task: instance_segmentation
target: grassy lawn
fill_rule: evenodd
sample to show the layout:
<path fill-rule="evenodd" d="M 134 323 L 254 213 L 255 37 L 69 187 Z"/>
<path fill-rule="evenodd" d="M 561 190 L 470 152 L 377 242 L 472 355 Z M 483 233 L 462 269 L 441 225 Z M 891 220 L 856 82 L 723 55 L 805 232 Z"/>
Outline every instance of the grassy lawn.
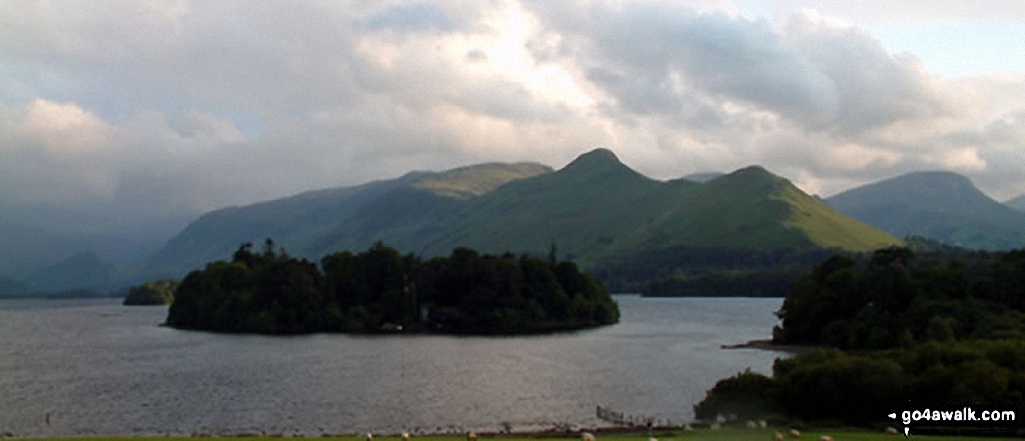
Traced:
<path fill-rule="evenodd" d="M 660 441 L 718 441 L 722 440 L 753 441 L 772 441 L 774 432 L 786 433 L 786 430 L 774 429 L 752 429 L 728 428 L 718 431 L 700 429 L 693 432 L 656 433 L 655 437 Z M 820 437 L 824 435 L 830 436 L 836 441 L 903 441 L 903 435 L 888 435 L 881 432 L 851 429 L 810 429 L 801 431 L 799 440 L 819 441 Z M 39 441 L 124 441 L 129 439 L 133 441 L 194 441 L 208 437 L 101 437 L 79 438 L 38 438 Z M 494 439 L 498 441 L 566 441 L 579 439 L 579 437 L 556 437 L 513 435 L 491 437 L 481 436 L 480 440 Z M 931 441 L 965 441 L 982 439 L 992 441 L 1009 440 L 1021 438 L 982 438 L 975 436 L 943 436 L 915 435 L 913 428 L 910 438 Z M 598 435 L 597 440 L 622 441 L 646 441 L 644 434 L 616 435 Z M 465 441 L 466 437 L 452 436 L 414 436 L 413 441 Z M 323 437 L 309 437 L 308 440 L 335 441 L 363 441 L 363 436 L 327 436 Z M 217 438 L 243 439 L 249 441 L 281 441 L 283 437 L 210 437 Z M 399 437 L 375 436 L 373 441 L 400 441 Z M 787 441 L 794 441 L 791 437 Z"/>

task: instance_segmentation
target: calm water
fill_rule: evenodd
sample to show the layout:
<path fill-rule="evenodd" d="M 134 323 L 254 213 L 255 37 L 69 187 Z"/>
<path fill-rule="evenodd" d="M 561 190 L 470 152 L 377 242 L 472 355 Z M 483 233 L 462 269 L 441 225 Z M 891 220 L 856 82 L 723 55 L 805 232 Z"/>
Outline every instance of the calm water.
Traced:
<path fill-rule="evenodd" d="M 294 337 L 241 336 L 180 331 L 159 326 L 166 316 L 167 307 L 123 307 L 115 300 L 63 301 L 0 301 L 0 432 L 13 431 L 20 435 L 171 434 L 260 432 L 309 434 L 402 431 L 498 430 L 508 423 L 514 431 L 570 424 L 586 427 L 605 425 L 594 416 L 597 404 L 634 415 L 647 415 L 678 422 L 692 419 L 692 407 L 717 380 L 747 368 L 768 373 L 777 353 L 755 350 L 721 350 L 720 345 L 768 337 L 781 299 L 648 299 L 616 295 L 622 314 L 621 323 L 612 327 L 551 336 L 484 338 L 428 336 L 375 336 L 317 335 Z"/>

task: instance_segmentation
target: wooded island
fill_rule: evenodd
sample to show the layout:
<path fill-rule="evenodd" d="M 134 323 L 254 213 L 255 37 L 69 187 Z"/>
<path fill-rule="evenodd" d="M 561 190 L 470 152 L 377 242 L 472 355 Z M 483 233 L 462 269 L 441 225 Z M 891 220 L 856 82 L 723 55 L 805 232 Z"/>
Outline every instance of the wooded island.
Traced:
<path fill-rule="evenodd" d="M 380 243 L 361 253 L 339 252 L 325 256 L 319 264 L 291 257 L 283 250 L 276 252 L 270 239 L 262 252 L 253 252 L 251 243 L 238 248 L 230 262 L 217 261 L 187 275 L 178 287 L 166 323 L 175 328 L 224 332 L 288 334 L 320 332 L 432 332 L 466 334 L 522 334 L 586 328 L 618 322 L 620 311 L 603 285 L 594 276 L 581 272 L 573 262 L 556 261 L 554 251 L 549 259 L 527 256 L 480 254 L 467 248 L 457 248 L 448 256 L 424 260 L 411 254 L 405 255 Z"/>

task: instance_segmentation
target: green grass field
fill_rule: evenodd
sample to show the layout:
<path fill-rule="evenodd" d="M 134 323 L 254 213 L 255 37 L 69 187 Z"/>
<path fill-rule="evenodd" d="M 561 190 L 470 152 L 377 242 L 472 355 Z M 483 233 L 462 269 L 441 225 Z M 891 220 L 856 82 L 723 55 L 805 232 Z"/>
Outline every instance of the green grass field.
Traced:
<path fill-rule="evenodd" d="M 728 428 L 717 431 L 699 429 L 692 432 L 655 433 L 655 437 L 660 441 L 771 441 L 775 432 L 787 432 L 779 429 L 754 429 Z M 900 441 L 905 438 L 901 435 L 889 435 L 882 432 L 852 429 L 810 429 L 801 431 L 799 439 L 786 438 L 790 441 L 798 441 L 802 440 L 819 441 L 821 436 L 830 436 L 836 441 Z M 248 441 L 280 441 L 283 437 L 243 437 L 109 437 L 69 438 L 35 438 L 40 441 L 191 441 L 209 438 L 244 439 Z M 578 436 L 555 437 L 549 436 L 499 435 L 494 437 L 481 435 L 480 440 L 513 441 L 560 441 L 579 440 Z M 965 441 L 982 439 L 991 441 L 1010 440 L 1017 440 L 1021 438 L 1009 438 L 966 436 L 948 436 L 916 435 L 912 428 L 911 439 L 930 441 Z M 622 441 L 646 441 L 646 436 L 642 434 L 620 435 L 604 435 L 598 434 L 597 440 Z M 456 436 L 413 436 L 413 441 L 464 441 L 466 437 Z M 325 436 L 306 438 L 310 440 L 333 441 L 363 441 L 363 436 Z M 400 441 L 399 437 L 375 436 L 373 441 Z"/>

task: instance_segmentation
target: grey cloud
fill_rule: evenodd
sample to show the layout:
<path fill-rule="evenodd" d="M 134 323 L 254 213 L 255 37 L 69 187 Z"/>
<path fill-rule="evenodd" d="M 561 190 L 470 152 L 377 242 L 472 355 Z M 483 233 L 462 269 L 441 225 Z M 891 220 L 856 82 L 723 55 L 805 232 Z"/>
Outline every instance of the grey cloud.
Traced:
<path fill-rule="evenodd" d="M 561 54 L 583 69 L 594 84 L 616 97 L 625 108 L 642 114 L 655 111 L 673 113 L 689 89 L 714 97 L 720 102 L 733 101 L 749 104 L 798 122 L 808 130 L 828 130 L 844 136 L 852 136 L 902 121 L 957 116 L 957 110 L 912 57 L 889 55 L 878 42 L 857 29 L 819 22 L 800 14 L 794 16 L 780 34 L 766 23 L 718 14 L 700 14 L 680 8 L 632 5 L 619 8 L 605 5 L 593 6 L 574 16 L 572 8 L 558 10 L 556 6 L 532 3 L 546 24 L 548 33 L 563 36 L 558 51 L 538 37 L 530 47 L 540 63 Z M 675 81 L 683 86 L 675 89 L 665 86 Z M 629 78 L 629 86 L 615 78 Z M 618 71 L 618 76 L 607 75 L 611 71 Z"/>
<path fill-rule="evenodd" d="M 995 189 L 1022 184 L 1021 119 L 1010 118 L 981 128 L 965 122 L 899 143 L 874 133 L 895 123 L 938 120 L 955 116 L 947 94 L 910 59 L 889 56 L 867 35 L 855 30 L 826 26 L 800 16 L 779 31 L 765 23 L 668 7 L 622 7 L 549 1 L 527 4 L 545 28 L 526 43 L 537 63 L 566 67 L 594 104 L 552 104 L 527 85 L 501 75 L 478 74 L 504 55 L 472 39 L 500 32 L 488 18 L 501 17 L 502 2 L 397 3 L 387 7 L 375 2 L 232 2 L 132 3 L 80 3 L 66 13 L 37 2 L 24 13 L 0 4 L 0 65 L 0 108 L 0 199 L 92 205 L 125 219 L 143 219 L 146 213 L 184 213 L 252 202 L 309 190 L 395 176 L 411 169 L 437 169 L 492 160 L 535 160 L 558 166 L 596 145 L 607 145 L 644 173 L 675 177 L 690 171 L 727 170 L 758 162 L 782 173 L 805 174 L 837 185 L 883 177 L 929 164 L 914 159 L 974 146 L 990 168 L 971 177 Z M 45 150 L 45 142 L 12 129 L 13 110 L 37 98 L 57 103 L 76 103 L 111 127 L 111 141 L 79 156 Z M 901 154 L 903 160 L 862 170 L 840 169 L 818 158 L 849 143 Z M 1022 99 L 1008 98 L 1001 108 L 1021 108 Z M 1021 83 L 1005 82 L 1001 87 L 1021 91 Z M 441 46 L 465 39 L 470 43 L 454 48 Z"/>
<path fill-rule="evenodd" d="M 484 51 L 477 49 L 473 49 L 468 51 L 467 50 L 465 57 L 466 61 L 474 63 L 479 62 L 483 62 L 488 60 L 488 56 Z"/>
<path fill-rule="evenodd" d="M 539 103 L 526 88 L 514 81 L 496 80 L 478 82 L 462 88 L 449 97 L 449 101 L 456 103 L 463 108 L 477 113 L 515 121 L 536 121 L 557 122 L 567 116 L 567 110 L 558 106 L 550 106 Z"/>
<path fill-rule="evenodd" d="M 1025 134 L 1025 108 L 991 123 L 981 131 L 979 137 L 961 145 L 977 147 L 980 157 L 988 163 L 985 172 L 971 175 L 976 184 L 988 191 L 999 200 L 1005 200 L 1025 193 Z"/>
<path fill-rule="evenodd" d="M 361 26 L 370 30 L 380 30 L 385 29 L 400 33 L 433 31 L 438 32 L 450 32 L 460 27 L 449 15 L 445 8 L 431 3 L 413 3 L 407 4 L 393 5 L 381 11 L 374 13 L 361 22 Z"/>
<path fill-rule="evenodd" d="M 593 76 L 598 85 L 624 102 L 634 102 L 637 95 L 657 96 L 678 95 L 664 100 L 678 99 L 685 91 L 668 89 L 665 85 L 679 78 L 683 87 L 697 90 L 724 100 L 740 100 L 805 121 L 818 123 L 836 113 L 836 91 L 832 80 L 796 51 L 781 43 L 781 39 L 765 23 L 734 19 L 722 14 L 699 14 L 682 9 L 634 5 L 618 10 L 601 7 L 590 8 L 589 20 L 563 20 L 570 12 L 545 9 L 538 14 L 545 17 L 550 31 L 569 36 L 557 52 L 574 56 L 576 63 L 589 72 L 596 68 L 607 71 L 611 65 L 631 79 L 640 78 L 651 90 L 645 93 L 621 87 L 601 76 Z M 542 60 L 553 57 L 551 47 L 538 43 L 535 53 Z"/>
<path fill-rule="evenodd" d="M 472 143 L 486 135 L 460 136 L 459 132 L 476 130 L 445 118 L 456 108 L 469 117 L 508 120 L 516 137 L 529 133 L 519 125 L 552 125 L 566 119 L 567 109 L 542 103 L 520 84 L 499 78 L 466 76 L 436 52 L 433 37 L 400 41 L 354 25 L 362 22 L 379 30 L 492 32 L 478 21 L 494 4 L 477 2 L 447 3 L 444 8 L 418 2 L 384 9 L 355 2 L 295 3 L 183 2 L 166 10 L 164 3 L 150 2 L 124 7 L 102 0 L 63 10 L 38 2 L 25 11 L 0 11 L 0 36 L 0 59 L 20 68 L 4 71 L 3 94 L 13 90 L 11 83 L 27 84 L 26 97 L 0 96 L 0 111 L 21 107 L 26 98 L 79 104 L 114 128 L 116 135 L 104 149 L 76 158 L 64 152 L 48 158 L 35 139 L 12 138 L 12 131 L 0 126 L 7 149 L 0 146 L 0 199 L 32 200 L 40 203 L 114 205 L 136 212 L 200 211 L 295 193 L 309 189 L 352 184 L 404 172 L 411 167 L 443 168 L 473 162 Z M 378 37 L 401 52 L 394 63 L 382 63 L 361 45 Z M 537 159 L 514 155 L 514 159 Z"/>
<path fill-rule="evenodd" d="M 617 97 L 620 105 L 631 112 L 637 114 L 670 113 L 678 111 L 682 106 L 682 95 L 673 89 L 664 78 L 637 78 L 618 73 L 602 67 L 593 67 L 587 71 L 586 78 Z"/>
<path fill-rule="evenodd" d="M 926 119 L 957 115 L 957 110 L 952 102 L 938 90 L 933 81 L 914 58 L 908 55 L 890 55 L 877 40 L 854 28 L 818 24 L 804 15 L 799 14 L 791 18 L 785 32 L 787 42 L 800 50 L 802 55 L 832 80 L 840 103 L 833 127 L 843 132 L 854 133 L 900 121 Z"/>

